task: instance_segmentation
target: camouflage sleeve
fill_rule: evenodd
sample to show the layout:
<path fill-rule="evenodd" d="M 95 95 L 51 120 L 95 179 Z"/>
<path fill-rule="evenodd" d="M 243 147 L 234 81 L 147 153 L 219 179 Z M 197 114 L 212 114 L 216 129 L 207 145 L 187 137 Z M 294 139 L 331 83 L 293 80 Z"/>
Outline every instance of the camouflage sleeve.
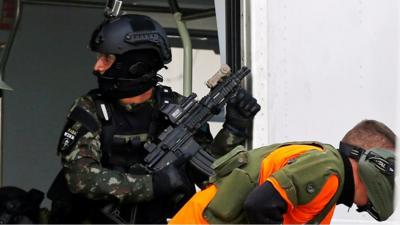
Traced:
<path fill-rule="evenodd" d="M 236 135 L 227 129 L 226 128 L 222 128 L 215 137 L 211 144 L 208 146 L 208 150 L 216 157 L 218 158 L 227 153 L 237 146 L 240 145 L 244 145 L 245 143 L 246 137 L 244 136 L 240 136 Z"/>
<path fill-rule="evenodd" d="M 91 199 L 106 199 L 115 198 L 122 202 L 135 202 L 146 201 L 152 199 L 153 195 L 152 179 L 150 175 L 137 175 L 129 174 L 118 171 L 106 169 L 101 164 L 102 152 L 100 148 L 101 143 L 100 138 L 101 129 L 93 130 L 85 128 L 85 124 L 79 121 L 72 121 L 71 125 L 66 127 L 63 133 L 70 133 L 66 136 L 77 140 L 71 140 L 65 144 L 65 137 L 60 143 L 59 150 L 61 154 L 66 178 L 69 188 L 71 192 L 81 194 Z M 81 97 L 76 101 L 71 110 L 71 112 L 78 107 L 85 110 L 89 114 L 96 120 L 100 128 L 100 122 L 97 117 L 94 104 L 90 97 Z M 71 113 L 69 116 L 69 122 L 71 122 Z"/>

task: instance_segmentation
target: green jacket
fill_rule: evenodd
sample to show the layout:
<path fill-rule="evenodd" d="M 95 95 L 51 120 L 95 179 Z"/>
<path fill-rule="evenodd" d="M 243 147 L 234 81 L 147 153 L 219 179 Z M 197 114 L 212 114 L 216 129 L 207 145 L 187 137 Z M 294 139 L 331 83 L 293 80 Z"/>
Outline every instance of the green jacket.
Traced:
<path fill-rule="evenodd" d="M 276 144 L 248 151 L 242 147 L 238 147 L 216 161 L 213 165 L 217 175 L 211 179 L 218 188 L 217 193 L 206 209 L 204 213 L 205 218 L 212 224 L 231 223 L 247 223 L 246 217 L 243 208 L 243 204 L 250 192 L 258 185 L 261 161 L 272 152 L 279 148 L 289 145 L 314 145 L 322 148 L 324 152 L 311 150 L 303 154 L 274 173 L 272 175 L 280 184 L 285 190 L 290 200 L 295 206 L 305 204 L 311 201 L 319 192 L 324 185 L 329 175 L 336 174 L 339 178 L 339 188 L 335 195 L 321 214 L 308 223 L 317 223 L 321 221 L 335 204 L 340 195 L 343 186 L 344 178 L 344 167 L 343 162 L 339 153 L 333 146 L 316 142 L 293 142 L 289 143 Z"/>

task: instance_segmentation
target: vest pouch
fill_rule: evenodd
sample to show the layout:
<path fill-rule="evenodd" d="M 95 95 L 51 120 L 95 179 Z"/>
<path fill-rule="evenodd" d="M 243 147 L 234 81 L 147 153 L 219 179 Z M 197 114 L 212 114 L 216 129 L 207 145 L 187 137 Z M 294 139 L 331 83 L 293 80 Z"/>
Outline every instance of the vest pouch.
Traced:
<path fill-rule="evenodd" d="M 221 183 L 217 184 L 218 191 L 208 206 L 205 212 L 205 216 L 210 223 L 243 223 L 245 218 L 243 211 L 243 204 L 247 196 L 256 186 L 256 182 L 253 182 L 247 172 L 239 168 L 235 168 L 225 179 L 221 180 Z"/>
<path fill-rule="evenodd" d="M 322 190 L 330 176 L 336 176 L 340 179 L 342 172 L 343 165 L 340 156 L 332 154 L 329 150 L 322 151 L 318 150 L 309 150 L 308 152 L 299 156 L 289 164 L 272 174 L 275 179 L 285 191 L 288 198 L 294 206 L 307 204 L 313 200 Z"/>
<path fill-rule="evenodd" d="M 226 154 L 219 158 L 215 160 L 211 167 L 215 172 L 217 177 L 223 177 L 229 174 L 233 169 L 241 167 L 243 165 L 247 164 L 248 160 L 248 153 L 246 149 L 242 146 L 238 146 Z"/>

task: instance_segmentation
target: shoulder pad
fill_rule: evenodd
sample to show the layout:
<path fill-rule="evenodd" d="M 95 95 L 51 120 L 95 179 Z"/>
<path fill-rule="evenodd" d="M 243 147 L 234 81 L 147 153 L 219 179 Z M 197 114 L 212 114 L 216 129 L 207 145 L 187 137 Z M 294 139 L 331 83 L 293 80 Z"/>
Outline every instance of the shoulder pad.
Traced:
<path fill-rule="evenodd" d="M 340 180 L 339 184 L 341 183 L 344 176 L 343 165 L 341 158 L 329 151 L 323 151 L 311 150 L 295 158 L 289 160 L 287 165 L 274 173 L 272 175 L 285 190 L 288 197 L 294 205 L 303 205 L 309 203 L 321 191 L 327 180 L 332 175 L 336 175 Z"/>
<path fill-rule="evenodd" d="M 70 113 L 69 118 L 70 119 L 74 121 L 82 123 L 82 125 L 86 127 L 89 131 L 94 132 L 98 130 L 99 128 L 99 126 L 95 118 L 89 113 L 83 109 L 79 107 L 77 107 Z"/>
<path fill-rule="evenodd" d="M 79 122 L 87 129 L 92 132 L 93 132 L 97 131 L 100 127 L 101 122 L 99 121 L 97 117 L 97 113 L 96 106 L 92 98 L 88 96 L 84 96 L 77 99 L 74 104 L 69 115 L 68 114 L 68 119 L 72 120 L 73 121 Z"/>
<path fill-rule="evenodd" d="M 100 123 L 97 118 L 96 113 L 95 105 L 92 99 L 88 96 L 84 96 L 77 99 L 72 107 L 66 123 L 61 134 L 59 141 L 58 149 L 58 153 L 62 152 L 67 153 L 71 150 L 79 138 L 89 132 L 97 132 L 100 128 Z"/>

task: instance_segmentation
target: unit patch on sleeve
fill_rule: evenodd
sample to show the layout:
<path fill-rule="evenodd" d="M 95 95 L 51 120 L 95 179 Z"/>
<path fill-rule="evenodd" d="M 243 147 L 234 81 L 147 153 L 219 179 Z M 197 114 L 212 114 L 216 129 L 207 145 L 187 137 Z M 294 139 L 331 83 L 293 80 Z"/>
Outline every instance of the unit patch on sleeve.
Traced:
<path fill-rule="evenodd" d="M 69 153 L 79 138 L 81 137 L 88 132 L 88 129 L 83 126 L 80 124 L 74 121 L 70 120 L 71 121 L 68 121 L 61 135 L 58 147 L 58 153 L 62 152 L 63 153 Z"/>
<path fill-rule="evenodd" d="M 74 142 L 77 132 L 78 131 L 71 129 L 73 128 L 69 128 L 68 130 L 64 132 L 62 141 L 60 147 L 62 148 L 59 150 L 63 151 L 68 148 L 69 148 L 72 143 Z"/>

